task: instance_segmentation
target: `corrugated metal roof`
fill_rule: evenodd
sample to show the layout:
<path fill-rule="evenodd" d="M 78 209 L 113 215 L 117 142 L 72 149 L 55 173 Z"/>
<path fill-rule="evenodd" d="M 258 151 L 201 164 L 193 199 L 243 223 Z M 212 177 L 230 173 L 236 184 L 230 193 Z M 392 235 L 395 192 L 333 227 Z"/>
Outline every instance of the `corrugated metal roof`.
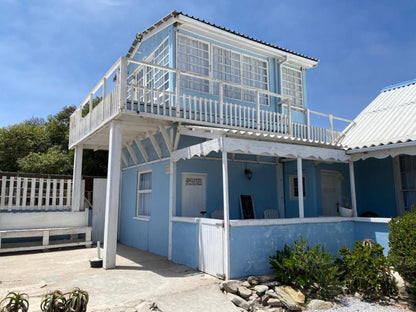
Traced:
<path fill-rule="evenodd" d="M 360 113 L 354 121 L 355 125 L 348 130 L 339 142 L 343 146 L 349 149 L 355 149 L 376 146 L 412 141 L 416 140 L 416 80 L 412 80 L 404 83 L 394 85 L 384 88 L 380 94 Z"/>
<path fill-rule="evenodd" d="M 308 59 L 319 63 L 319 60 L 309 56 L 299 53 L 263 41 L 237 32 L 233 30 L 223 27 L 217 25 L 182 12 L 172 11 L 172 12 L 147 29 L 142 32 L 137 34 L 135 39 L 126 56 L 130 58 L 138 42 L 140 42 L 142 37 L 147 33 L 151 31 L 171 18 L 180 15 L 184 16 L 205 24 L 241 37 L 279 50 L 288 53 Z"/>

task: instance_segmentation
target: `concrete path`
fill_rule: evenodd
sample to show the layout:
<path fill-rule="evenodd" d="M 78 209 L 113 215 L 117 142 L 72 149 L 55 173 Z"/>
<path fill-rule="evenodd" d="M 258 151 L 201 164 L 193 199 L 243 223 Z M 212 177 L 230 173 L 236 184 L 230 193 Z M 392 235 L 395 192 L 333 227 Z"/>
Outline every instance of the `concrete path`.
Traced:
<path fill-rule="evenodd" d="M 30 311 L 39 311 L 39 305 L 42 297 L 45 293 L 58 289 L 65 292 L 77 287 L 87 291 L 91 297 L 88 306 L 88 311 L 124 311 L 128 308 L 135 307 L 137 311 L 151 311 L 147 308 L 153 301 L 162 312 L 199 311 L 239 311 L 219 290 L 218 286 L 219 280 L 215 278 L 184 266 L 175 264 L 162 257 L 119 244 L 117 251 L 117 269 L 107 270 L 90 268 L 88 260 L 96 257 L 96 248 L 83 248 L 77 249 L 10 255 L 4 254 L 0 256 L 0 298 L 4 297 L 8 291 L 16 291 L 28 293 L 30 297 Z"/>

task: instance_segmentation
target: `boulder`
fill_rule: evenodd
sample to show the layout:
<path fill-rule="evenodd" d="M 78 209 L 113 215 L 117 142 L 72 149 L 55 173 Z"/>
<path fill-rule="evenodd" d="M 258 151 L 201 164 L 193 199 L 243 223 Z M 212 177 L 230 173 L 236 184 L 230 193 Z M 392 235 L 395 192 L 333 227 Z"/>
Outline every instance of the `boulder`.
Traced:
<path fill-rule="evenodd" d="M 249 310 L 250 306 L 247 301 L 240 297 L 236 295 L 229 293 L 228 292 L 227 296 L 232 303 L 237 306 L 245 310 Z"/>
<path fill-rule="evenodd" d="M 257 291 L 255 292 L 259 295 L 261 295 L 266 292 L 269 288 L 267 286 L 263 285 L 257 285 L 253 287 L 254 291 Z"/>
<path fill-rule="evenodd" d="M 250 288 L 252 286 L 248 281 L 245 281 L 240 285 L 247 288 Z"/>
<path fill-rule="evenodd" d="M 239 295 L 243 298 L 249 298 L 251 296 L 252 292 L 251 290 L 243 286 L 239 286 L 237 291 Z"/>
<path fill-rule="evenodd" d="M 248 282 L 253 286 L 255 286 L 259 284 L 259 280 L 258 277 L 254 276 L 249 276 L 247 279 Z"/>
<path fill-rule="evenodd" d="M 299 290 L 294 290 L 292 287 L 288 286 L 283 286 L 280 288 L 287 293 L 293 300 L 299 304 L 303 304 L 305 301 L 305 295 Z"/>
<path fill-rule="evenodd" d="M 238 282 L 234 281 L 227 281 L 222 284 L 223 286 L 223 290 L 227 292 L 228 293 L 237 294 L 238 288 Z"/>
<path fill-rule="evenodd" d="M 275 292 L 278 298 L 282 303 L 285 307 L 291 311 L 300 311 L 301 309 L 301 307 L 296 303 L 294 299 L 287 294 L 281 287 L 276 287 L 275 290 Z"/>
<path fill-rule="evenodd" d="M 324 310 L 331 309 L 332 307 L 332 303 L 330 302 L 325 301 L 317 299 L 313 299 L 308 303 L 307 308 L 311 310 Z"/>
<path fill-rule="evenodd" d="M 265 306 L 266 304 L 267 306 L 270 297 L 267 295 L 263 295 L 261 298 L 261 304 Z"/>
<path fill-rule="evenodd" d="M 273 291 L 275 290 L 270 289 L 266 291 L 265 294 L 266 294 L 271 298 L 277 298 L 277 296 L 275 292 Z"/>

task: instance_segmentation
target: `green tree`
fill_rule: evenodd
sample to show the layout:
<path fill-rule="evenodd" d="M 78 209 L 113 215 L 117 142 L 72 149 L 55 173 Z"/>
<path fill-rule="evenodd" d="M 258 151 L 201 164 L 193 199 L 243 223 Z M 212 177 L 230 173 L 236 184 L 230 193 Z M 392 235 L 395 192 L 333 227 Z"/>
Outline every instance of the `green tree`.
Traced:
<path fill-rule="evenodd" d="M 31 152 L 26 156 L 21 158 L 17 161 L 20 169 L 22 172 L 26 172 L 48 174 L 72 174 L 72 160 L 73 156 L 66 150 L 62 151 L 59 145 L 55 145 L 43 153 L 37 152 Z"/>

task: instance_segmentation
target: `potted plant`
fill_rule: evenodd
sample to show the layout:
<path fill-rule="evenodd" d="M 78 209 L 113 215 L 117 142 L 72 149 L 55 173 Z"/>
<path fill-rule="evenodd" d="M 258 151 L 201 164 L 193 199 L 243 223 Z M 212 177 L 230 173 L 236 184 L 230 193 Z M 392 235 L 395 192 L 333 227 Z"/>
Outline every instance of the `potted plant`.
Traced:
<path fill-rule="evenodd" d="M 353 213 L 353 212 L 347 197 L 345 196 L 344 195 L 343 200 L 344 204 L 339 206 L 339 212 L 342 217 L 352 217 Z"/>
<path fill-rule="evenodd" d="M 27 312 L 29 307 L 28 296 L 27 294 L 23 293 L 21 293 L 9 292 L 5 298 L 0 301 L 0 312 Z"/>

